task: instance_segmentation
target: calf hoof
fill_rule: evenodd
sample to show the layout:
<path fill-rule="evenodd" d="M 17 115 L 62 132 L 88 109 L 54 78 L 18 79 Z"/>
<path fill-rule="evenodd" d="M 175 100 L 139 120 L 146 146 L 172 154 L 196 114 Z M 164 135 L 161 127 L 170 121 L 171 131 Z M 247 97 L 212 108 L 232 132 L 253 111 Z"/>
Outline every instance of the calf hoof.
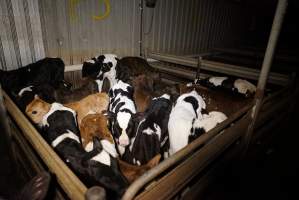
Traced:
<path fill-rule="evenodd" d="M 96 186 L 92 186 L 94 187 L 89 188 L 86 193 L 85 195 L 85 199 L 88 200 L 105 200 L 106 198 L 106 192 L 102 187 Z"/>

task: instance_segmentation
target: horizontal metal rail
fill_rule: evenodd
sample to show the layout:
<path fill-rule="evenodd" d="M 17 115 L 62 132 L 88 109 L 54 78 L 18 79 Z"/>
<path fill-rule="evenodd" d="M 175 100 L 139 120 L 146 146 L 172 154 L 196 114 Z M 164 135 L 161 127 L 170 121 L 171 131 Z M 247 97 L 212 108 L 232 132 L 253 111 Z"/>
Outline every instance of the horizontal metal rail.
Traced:
<path fill-rule="evenodd" d="M 210 61 L 203 59 L 201 68 L 204 70 L 226 74 L 254 80 L 258 80 L 259 74 L 260 74 L 260 70 L 250 68 L 246 67 L 228 64 L 212 61 Z M 198 62 L 196 58 L 192 58 L 180 56 L 171 55 L 158 53 L 150 53 L 149 52 L 148 57 L 156 60 L 179 64 L 191 67 L 196 69 L 197 67 Z M 280 85 L 285 85 L 287 84 L 289 80 L 289 76 L 287 75 L 271 72 L 268 79 L 269 83 L 272 83 Z"/>
<path fill-rule="evenodd" d="M 261 58 L 261 60 L 264 56 L 265 55 L 263 51 L 259 51 L 255 50 L 253 51 L 242 49 L 223 48 L 213 48 L 213 50 L 219 53 L 221 52 L 231 54 L 243 56 L 247 56 L 257 58 Z M 283 55 L 279 55 L 279 54 L 275 56 L 275 58 L 282 61 L 291 62 L 299 62 L 299 60 L 297 56 Z"/>

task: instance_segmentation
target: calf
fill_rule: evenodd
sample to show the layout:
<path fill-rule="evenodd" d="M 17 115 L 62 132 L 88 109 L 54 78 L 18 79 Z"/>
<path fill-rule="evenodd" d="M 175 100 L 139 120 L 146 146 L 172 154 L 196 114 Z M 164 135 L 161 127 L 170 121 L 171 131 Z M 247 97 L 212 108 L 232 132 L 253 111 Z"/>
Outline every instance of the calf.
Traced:
<path fill-rule="evenodd" d="M 101 113 L 103 111 L 107 109 L 109 101 L 108 99 L 108 95 L 104 93 L 95 93 L 97 94 L 90 95 L 79 101 L 67 104 L 65 104 L 65 106 L 72 109 L 76 111 L 77 115 L 77 119 L 79 127 L 80 127 L 81 122 L 84 117 L 89 114 L 97 113 Z M 34 121 L 35 123 L 39 123 L 41 119 L 40 120 L 40 116 L 43 116 L 43 114 L 48 112 L 49 104 L 41 99 L 36 95 L 34 99 L 31 103 L 27 105 L 26 110 L 27 115 L 31 115 L 31 108 L 34 107 L 36 112 L 38 112 L 38 114 L 33 116 Z"/>
<path fill-rule="evenodd" d="M 147 76 L 147 78 L 152 84 L 153 85 L 148 85 L 149 88 L 154 88 L 155 91 L 160 90 L 156 87 L 161 81 L 160 74 L 157 69 L 153 68 L 151 65 L 150 66 L 146 60 L 140 57 L 124 57 L 119 60 L 119 64 L 121 67 L 126 69 L 128 75 L 130 80 L 133 80 L 134 78 L 135 77 L 143 74 Z M 122 71 L 124 70 L 119 70 Z"/>
<path fill-rule="evenodd" d="M 102 89 L 105 78 L 106 79 L 110 82 L 109 83 L 111 88 L 117 81 L 117 74 L 116 70 L 117 60 L 117 56 L 113 54 L 105 54 L 98 56 L 95 60 L 94 58 L 94 63 L 90 62 L 87 63 L 87 62 L 83 64 L 82 73 L 82 77 L 90 77 L 96 79 L 98 85 L 98 89 L 100 93 L 101 92 L 103 88 Z"/>
<path fill-rule="evenodd" d="M 84 149 L 91 141 L 92 143 L 92 138 L 96 136 L 100 139 L 105 139 L 109 141 L 109 142 L 113 144 L 114 143 L 112 135 L 110 131 L 107 126 L 108 120 L 106 116 L 102 114 L 89 114 L 83 118 L 80 126 L 80 130 L 82 141 L 82 142 Z M 88 148 L 92 149 L 91 147 Z"/>
<path fill-rule="evenodd" d="M 206 103 L 206 110 L 210 112 L 211 111 L 217 111 L 222 112 L 227 116 L 229 116 L 234 113 L 238 111 L 246 105 L 252 101 L 252 98 L 245 98 L 244 96 L 240 95 L 235 95 L 222 90 L 212 90 L 198 84 L 181 84 L 180 87 L 180 92 L 181 94 L 191 92 L 189 91 L 196 90 L 198 94 L 200 94 Z"/>
<path fill-rule="evenodd" d="M 159 75 L 158 70 L 157 70 L 148 64 L 148 62 L 144 59 L 140 57 L 124 57 L 119 60 L 122 65 L 127 66 L 131 77 L 133 77 L 138 76 L 142 74 L 146 74 L 147 76 L 152 77 L 154 81 L 156 81 L 160 80 L 160 76 Z"/>
<path fill-rule="evenodd" d="M 206 108 L 206 104 L 200 95 L 194 90 L 190 92 L 182 95 L 177 99 L 175 106 L 172 109 L 170 114 L 168 126 L 169 134 L 170 148 L 169 153 L 171 155 L 178 151 L 188 144 L 188 138 L 191 133 L 191 131 L 193 124 L 196 119 L 202 119 L 202 112 L 204 112 Z"/>
<path fill-rule="evenodd" d="M 2 87 L 6 90 L 15 92 L 20 90 L 22 88 L 32 85 L 36 86 L 44 84 L 49 84 L 55 88 L 58 88 L 61 83 L 63 82 L 64 78 L 64 65 L 63 61 L 59 58 L 45 58 L 36 62 L 20 68 L 16 70 L 6 71 L 0 70 L 0 79 Z"/>
<path fill-rule="evenodd" d="M 211 111 L 213 112 L 209 112 L 209 114 L 204 114 L 202 119 L 196 119 L 193 124 L 193 126 L 191 130 L 191 134 L 190 134 L 188 139 L 188 143 L 190 143 L 197 138 L 203 134 L 207 132 L 213 128 L 219 123 L 220 123 L 228 118 L 226 116 L 224 113 L 215 111 Z"/>
<path fill-rule="evenodd" d="M 43 127 L 45 139 L 49 142 L 54 149 L 61 157 L 88 186 L 91 186 L 99 184 L 107 189 L 114 192 L 119 198 L 123 193 L 128 185 L 127 181 L 120 172 L 118 167 L 117 160 L 103 149 L 100 141 L 95 138 L 93 143 L 94 145 L 94 150 L 90 152 L 86 152 L 82 147 L 76 121 L 75 111 L 58 103 L 53 103 L 50 107 L 48 112 L 43 116 L 40 125 Z M 35 114 L 32 112 L 30 116 L 34 116 L 38 112 L 39 108 L 31 107 Z"/>
<path fill-rule="evenodd" d="M 144 112 L 149 105 L 151 101 L 153 94 L 153 88 L 151 87 L 153 84 L 153 80 L 147 77 L 147 76 L 143 74 L 134 78 L 132 82 L 133 83 L 134 91 L 134 100 L 136 104 L 137 112 Z"/>
<path fill-rule="evenodd" d="M 210 78 L 199 80 L 195 80 L 195 83 L 198 83 L 204 86 L 206 86 L 210 88 L 220 88 L 225 90 L 243 95 L 246 97 L 251 96 L 255 93 L 256 89 L 256 86 L 246 80 L 242 79 L 239 79 L 231 77 L 208 77 Z"/>
<path fill-rule="evenodd" d="M 76 111 L 77 113 L 77 118 L 79 126 L 80 127 L 81 122 L 84 117 L 89 114 L 100 113 L 102 113 L 102 111 L 107 110 L 109 102 L 109 98 L 107 94 L 105 93 L 95 93 L 97 94 L 92 94 L 76 102 L 65 104 L 65 106 L 70 108 Z"/>
<path fill-rule="evenodd" d="M 141 117 L 136 129 L 136 134 L 133 138 L 129 148 L 127 148 L 123 158 L 126 161 L 133 164 L 141 165 L 145 164 L 155 156 L 159 154 L 167 156 L 168 155 L 169 145 L 168 122 L 172 106 L 172 103 L 168 94 L 165 94 L 161 96 L 153 99 L 151 104 L 142 117 Z"/>
<path fill-rule="evenodd" d="M 21 109 L 23 111 L 25 111 L 27 105 L 34 100 L 34 96 L 37 95 L 39 96 L 46 101 L 50 103 L 52 103 L 56 101 L 55 96 L 55 90 L 51 85 L 47 84 L 41 84 L 43 85 L 33 86 L 33 85 L 25 87 L 20 89 L 16 95 L 14 95 L 14 98 L 17 104 Z"/>
<path fill-rule="evenodd" d="M 120 170 L 129 182 L 131 183 L 146 172 L 147 171 L 159 164 L 159 163 L 161 156 L 162 155 L 158 154 L 147 163 L 144 165 L 139 166 L 130 164 L 126 162 L 119 159 L 118 159 Z"/>
<path fill-rule="evenodd" d="M 132 132 L 134 128 L 134 124 L 132 119 L 132 115 L 136 113 L 136 109 L 135 104 L 133 98 L 133 92 L 134 94 L 133 88 L 129 84 L 125 83 L 120 80 L 110 89 L 109 94 L 110 101 L 109 106 L 109 111 L 107 115 L 111 121 L 111 128 L 114 139 L 115 138 L 119 153 L 123 156 L 125 146 L 129 145 Z"/>
<path fill-rule="evenodd" d="M 83 98 L 89 95 L 97 93 L 99 91 L 98 89 L 98 85 L 96 81 L 92 79 L 87 79 L 86 81 L 85 79 L 85 84 L 79 88 L 73 89 L 74 90 L 65 89 L 61 89 L 55 90 L 55 98 L 57 102 L 65 104 L 66 103 L 68 103 L 81 100 Z"/>

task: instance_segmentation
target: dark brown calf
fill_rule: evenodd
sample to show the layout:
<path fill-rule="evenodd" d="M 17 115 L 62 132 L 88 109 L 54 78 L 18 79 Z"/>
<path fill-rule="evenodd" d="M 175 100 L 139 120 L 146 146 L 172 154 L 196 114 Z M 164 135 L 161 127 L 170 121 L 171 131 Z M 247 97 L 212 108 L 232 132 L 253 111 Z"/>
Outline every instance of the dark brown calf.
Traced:
<path fill-rule="evenodd" d="M 153 84 L 153 80 L 144 74 L 138 76 L 133 79 L 132 84 L 134 88 L 134 100 L 136 104 L 137 112 L 144 112 L 147 108 L 150 103 L 153 96 L 153 88 L 151 87 Z"/>
<path fill-rule="evenodd" d="M 219 91 L 211 90 L 203 86 L 197 85 L 192 84 L 194 85 L 187 86 L 186 84 L 181 84 L 180 87 L 180 94 L 186 93 L 189 92 L 194 89 L 198 92 L 199 95 L 201 95 L 205 102 L 207 107 L 206 108 L 207 112 L 214 111 L 218 111 L 222 112 L 227 116 L 229 116 L 239 110 L 253 100 L 251 99 L 253 98 L 246 98 L 241 96 L 237 96 L 232 94 L 228 94 L 227 92 L 223 91 Z"/>
<path fill-rule="evenodd" d="M 147 171 L 154 167 L 159 163 L 161 156 L 162 155 L 158 154 L 147 163 L 143 165 L 139 166 L 130 164 L 126 162 L 119 159 L 118 160 L 119 166 L 122 173 L 130 183 L 131 183 L 146 172 Z"/>
<path fill-rule="evenodd" d="M 98 86 L 95 80 L 89 79 L 85 79 L 84 82 L 84 84 L 80 87 L 79 88 L 70 90 L 66 89 L 61 89 L 55 90 L 55 98 L 59 103 L 63 103 L 63 104 L 81 100 L 83 98 L 91 94 L 97 93 L 99 90 L 98 91 Z"/>

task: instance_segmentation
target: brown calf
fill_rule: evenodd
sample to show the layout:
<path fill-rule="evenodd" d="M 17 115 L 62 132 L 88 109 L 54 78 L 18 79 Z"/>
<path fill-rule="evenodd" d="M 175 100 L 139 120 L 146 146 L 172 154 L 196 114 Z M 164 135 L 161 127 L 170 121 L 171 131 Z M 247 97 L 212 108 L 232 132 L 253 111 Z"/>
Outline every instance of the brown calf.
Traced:
<path fill-rule="evenodd" d="M 153 96 L 152 94 L 153 92 L 153 88 L 151 87 L 153 84 L 153 80 L 145 75 L 145 73 L 134 78 L 132 82 L 134 89 L 134 100 L 136 104 L 137 112 L 144 112 L 147 108 L 150 103 Z"/>
<path fill-rule="evenodd" d="M 97 93 L 88 96 L 79 101 L 63 105 L 74 110 L 77 114 L 77 118 L 78 126 L 80 127 L 81 122 L 84 117 L 89 114 L 100 113 L 102 113 L 102 111 L 107 110 L 108 105 L 109 101 L 108 95 L 105 93 Z M 33 122 L 39 124 L 42 120 L 43 116 L 50 110 L 51 104 L 50 104 L 46 102 L 41 99 L 36 95 L 33 101 L 29 104 L 27 106 L 25 111 L 27 115 L 31 118 Z"/>
<path fill-rule="evenodd" d="M 103 139 L 107 139 L 109 142 L 114 143 L 111 132 L 109 130 L 107 126 L 107 123 L 108 119 L 102 114 L 89 114 L 83 118 L 80 127 L 80 131 L 82 142 L 83 147 L 85 148 L 85 147 L 88 143 L 92 141 L 93 137 L 96 136 L 101 140 Z"/>
<path fill-rule="evenodd" d="M 84 98 L 79 101 L 71 103 L 65 104 L 64 106 L 68 107 L 76 111 L 77 115 L 77 120 L 79 128 L 81 123 L 81 122 L 84 117 L 89 114 L 102 113 L 102 111 L 107 110 L 107 109 L 109 102 L 109 98 L 107 94 L 105 93 L 97 93 L 95 94 L 91 94 Z"/>
<path fill-rule="evenodd" d="M 126 162 L 119 159 L 118 160 L 119 166 L 122 173 L 127 179 L 130 183 L 131 183 L 146 172 L 147 171 L 154 167 L 159 163 L 161 156 L 162 155 L 158 154 L 153 158 L 146 164 L 140 166 L 134 165 L 132 165 Z"/>

